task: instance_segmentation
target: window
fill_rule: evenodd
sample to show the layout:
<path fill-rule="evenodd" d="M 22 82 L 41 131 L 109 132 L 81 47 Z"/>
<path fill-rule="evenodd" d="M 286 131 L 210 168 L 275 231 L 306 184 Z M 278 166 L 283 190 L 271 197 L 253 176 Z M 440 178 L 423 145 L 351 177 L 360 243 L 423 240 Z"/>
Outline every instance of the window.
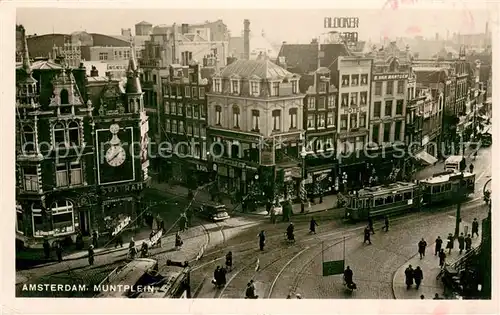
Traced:
<path fill-rule="evenodd" d="M 54 231 L 54 235 L 62 235 L 72 233 L 74 232 L 74 220 L 73 205 L 69 200 L 60 201 L 56 202 L 51 205 L 53 227 Z"/>
<path fill-rule="evenodd" d="M 355 150 L 359 151 L 364 149 L 364 137 L 362 136 L 358 136 L 360 137 L 356 137 L 355 142 Z"/>
<path fill-rule="evenodd" d="M 361 85 L 367 85 L 368 83 L 368 74 L 362 74 L 361 77 Z"/>
<path fill-rule="evenodd" d="M 296 108 L 292 108 L 289 110 L 290 120 L 290 129 L 296 129 L 297 127 L 297 117 L 298 109 Z"/>
<path fill-rule="evenodd" d="M 177 120 L 173 119 L 175 120 L 172 120 L 172 133 L 176 133 L 178 132 L 177 125 Z"/>
<path fill-rule="evenodd" d="M 205 105 L 202 105 L 200 108 L 201 112 L 200 110 L 200 117 L 201 119 L 205 119 L 206 117 L 206 109 Z M 197 106 L 194 107 L 197 108 Z M 194 114 L 197 115 L 197 113 Z"/>
<path fill-rule="evenodd" d="M 196 103 L 193 107 L 193 118 L 198 119 L 199 113 L 199 107 L 201 107 L 197 104 Z"/>
<path fill-rule="evenodd" d="M 206 137 L 206 129 L 202 127 L 200 127 L 200 136 L 204 138 Z"/>
<path fill-rule="evenodd" d="M 260 114 L 259 110 L 252 110 L 252 125 L 253 131 L 259 131 L 259 120 Z"/>
<path fill-rule="evenodd" d="M 259 95 L 260 94 L 259 91 L 259 82 L 253 81 L 250 82 L 251 88 L 251 94 L 255 96 Z"/>
<path fill-rule="evenodd" d="M 328 112 L 327 115 L 327 126 L 330 127 L 334 126 L 335 124 L 334 117 L 334 113 L 332 112 Z"/>
<path fill-rule="evenodd" d="M 204 87 L 200 87 L 199 90 L 199 97 L 200 99 L 204 99 L 205 97 L 205 89 Z"/>
<path fill-rule="evenodd" d="M 23 126 L 22 142 L 23 146 L 23 153 L 27 152 L 31 152 L 35 151 L 35 145 L 36 147 L 35 140 L 35 134 L 32 127 L 27 125 Z"/>
<path fill-rule="evenodd" d="M 22 234 L 24 234 L 25 230 L 24 223 L 24 217 L 22 208 L 16 206 L 16 231 Z"/>
<path fill-rule="evenodd" d="M 221 120 L 222 110 L 221 106 L 217 106 L 215 107 L 216 113 L 216 125 L 221 125 Z"/>
<path fill-rule="evenodd" d="M 58 163 L 56 166 L 56 187 L 64 187 L 68 186 L 68 174 L 67 163 Z"/>
<path fill-rule="evenodd" d="M 353 92 L 352 94 L 351 92 L 351 100 L 350 105 L 357 105 L 358 103 L 358 94 L 357 92 Z"/>
<path fill-rule="evenodd" d="M 57 146 L 66 145 L 65 128 L 63 124 L 59 122 L 54 125 L 54 145 Z"/>
<path fill-rule="evenodd" d="M 385 108 L 384 115 L 385 117 L 392 116 L 392 111 L 393 101 L 391 100 L 389 100 L 385 102 Z"/>
<path fill-rule="evenodd" d="M 279 110 L 274 110 L 272 111 L 273 121 L 273 131 L 279 131 L 280 129 L 281 122 L 280 117 L 281 119 L 281 111 Z"/>
<path fill-rule="evenodd" d="M 308 115 L 307 124 L 307 129 L 314 129 L 315 127 L 315 116 L 314 114 L 310 114 Z"/>
<path fill-rule="evenodd" d="M 381 96 L 382 94 L 382 82 L 376 82 L 375 85 L 375 95 L 377 96 Z"/>
<path fill-rule="evenodd" d="M 318 115 L 318 127 L 320 128 L 324 128 L 325 126 L 325 113 L 321 113 L 319 114 Z"/>
<path fill-rule="evenodd" d="M 393 93 L 394 81 L 387 81 L 386 86 L 386 94 L 388 95 L 392 95 Z"/>
<path fill-rule="evenodd" d="M 191 93 L 191 91 L 189 86 L 185 86 L 185 97 L 190 97 L 191 95 L 190 91 Z"/>
<path fill-rule="evenodd" d="M 397 100 L 396 105 L 396 115 L 403 115 L 403 107 L 404 101 L 402 100 Z"/>
<path fill-rule="evenodd" d="M 171 104 L 171 109 L 170 107 L 171 113 L 172 115 L 176 115 L 177 113 L 177 107 L 175 103 Z"/>
<path fill-rule="evenodd" d="M 379 101 L 375 102 L 374 103 L 374 115 L 373 113 L 374 118 L 378 118 L 381 117 L 381 102 Z"/>
<path fill-rule="evenodd" d="M 347 130 L 347 125 L 348 121 L 347 123 L 348 116 L 347 114 L 343 114 L 341 115 L 340 124 L 340 129 L 344 131 Z"/>
<path fill-rule="evenodd" d="M 326 91 L 326 83 L 322 82 L 319 84 L 319 92 L 321 93 L 325 93 Z"/>
<path fill-rule="evenodd" d="M 214 92 L 220 93 L 221 91 L 221 79 L 214 79 Z"/>
<path fill-rule="evenodd" d="M 325 150 L 330 151 L 330 150 L 334 150 L 334 148 L 333 139 L 331 138 L 326 138 L 325 145 Z"/>
<path fill-rule="evenodd" d="M 183 116 L 183 105 L 182 103 L 178 103 L 177 106 L 177 115 L 182 116 Z"/>
<path fill-rule="evenodd" d="M 178 121 L 178 132 L 179 134 L 183 134 L 185 133 L 184 126 L 184 122 L 182 121 Z"/>
<path fill-rule="evenodd" d="M 82 167 L 80 161 L 76 160 L 78 161 L 70 162 L 70 184 L 73 185 L 80 185 L 83 183 L 82 176 Z"/>
<path fill-rule="evenodd" d="M 342 93 L 341 96 L 341 106 L 343 107 L 348 106 L 348 104 L 349 94 L 347 93 Z"/>
<path fill-rule="evenodd" d="M 67 90 L 66 89 L 62 89 L 60 93 L 60 104 L 66 105 L 64 104 L 69 104 L 69 94 Z"/>
<path fill-rule="evenodd" d="M 402 121 L 396 121 L 395 124 L 395 133 L 394 140 L 396 141 L 400 141 L 401 139 L 401 133 L 402 125 Z"/>
<path fill-rule="evenodd" d="M 292 92 L 293 94 L 297 94 L 298 92 L 298 82 L 297 80 L 293 80 L 291 81 L 292 87 Z"/>
<path fill-rule="evenodd" d="M 233 128 L 240 128 L 240 123 L 239 125 L 240 119 L 240 111 L 239 107 L 235 106 L 233 108 Z"/>
<path fill-rule="evenodd" d="M 351 114 L 350 117 L 350 129 L 358 128 L 357 127 L 358 123 L 357 118 L 357 114 Z"/>
<path fill-rule="evenodd" d="M 357 86 L 359 83 L 359 75 L 357 74 L 353 75 L 351 75 L 351 83 L 353 86 Z"/>
<path fill-rule="evenodd" d="M 366 113 L 362 112 L 359 115 L 359 127 L 361 128 L 365 128 L 366 126 Z"/>
<path fill-rule="evenodd" d="M 165 102 L 164 109 L 165 107 L 165 114 L 168 114 L 166 115 L 170 114 L 170 106 L 169 102 Z"/>
<path fill-rule="evenodd" d="M 155 75 L 153 75 L 153 82 L 156 86 L 157 82 L 157 76 Z"/>
<path fill-rule="evenodd" d="M 68 128 L 69 140 L 71 145 L 74 146 L 80 146 L 80 129 L 78 123 L 74 121 L 73 121 L 69 123 Z"/>
<path fill-rule="evenodd" d="M 349 75 L 342 75 L 342 87 L 346 87 L 349 86 Z"/>
<path fill-rule="evenodd" d="M 279 82 L 274 82 L 272 83 L 271 96 L 279 96 Z"/>
<path fill-rule="evenodd" d="M 398 81 L 397 82 L 397 94 L 403 94 L 404 92 L 404 81 L 400 81 L 402 80 Z"/>
<path fill-rule="evenodd" d="M 198 98 L 198 88 L 196 87 L 192 87 L 192 97 L 194 98 Z"/>
<path fill-rule="evenodd" d="M 323 141 L 321 139 L 317 139 L 315 143 L 315 148 L 316 152 L 322 152 L 323 150 Z"/>
<path fill-rule="evenodd" d="M 187 135 L 192 136 L 193 134 L 193 125 L 188 123 L 187 126 Z"/>
<path fill-rule="evenodd" d="M 324 96 L 320 96 L 322 97 L 319 97 L 318 104 L 318 109 L 322 110 L 325 109 L 326 105 L 326 98 Z"/>
<path fill-rule="evenodd" d="M 385 123 L 384 126 L 384 140 L 382 141 L 386 142 L 389 142 L 390 140 L 390 132 L 392 123 Z"/>
<path fill-rule="evenodd" d="M 307 96 L 308 102 L 308 109 L 313 109 L 313 111 L 316 107 L 315 102 L 315 96 L 309 95 Z"/>
<path fill-rule="evenodd" d="M 372 137 L 372 142 L 376 143 L 377 145 L 379 142 L 379 136 L 380 128 L 380 124 L 375 124 L 374 126 L 373 124 Z"/>
<path fill-rule="evenodd" d="M 99 53 L 99 60 L 108 60 L 108 54 L 106 53 L 101 53 L 103 52 Z"/>
<path fill-rule="evenodd" d="M 191 104 L 187 104 L 186 107 L 186 117 L 191 118 L 193 113 L 192 112 L 193 109 Z"/>
<path fill-rule="evenodd" d="M 23 178 L 24 190 L 29 191 L 38 191 L 38 178 L 37 167 L 35 166 L 28 166 L 23 168 Z"/>
<path fill-rule="evenodd" d="M 195 137 L 199 137 L 200 133 L 200 127 L 198 125 L 194 125 L 193 128 L 193 134 Z"/>
<path fill-rule="evenodd" d="M 171 131 L 171 124 L 170 119 L 166 119 L 165 122 L 165 128 L 167 133 L 170 133 Z"/>
<path fill-rule="evenodd" d="M 367 92 L 361 92 L 360 95 L 360 105 L 366 105 L 367 103 Z"/>
<path fill-rule="evenodd" d="M 330 95 L 329 97 L 328 95 L 328 108 L 335 108 L 335 97 L 334 95 Z"/>

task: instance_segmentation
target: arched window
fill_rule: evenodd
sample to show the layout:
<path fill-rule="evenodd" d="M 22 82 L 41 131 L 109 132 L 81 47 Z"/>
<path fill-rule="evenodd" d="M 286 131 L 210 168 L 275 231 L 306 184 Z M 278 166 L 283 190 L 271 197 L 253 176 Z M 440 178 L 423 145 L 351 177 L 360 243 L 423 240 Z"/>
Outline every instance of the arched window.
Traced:
<path fill-rule="evenodd" d="M 22 151 L 23 153 L 27 152 L 31 152 L 35 151 L 35 145 L 36 147 L 35 140 L 35 135 L 34 131 L 32 127 L 28 125 L 24 125 L 23 127 L 22 144 L 23 144 Z"/>
<path fill-rule="evenodd" d="M 54 146 L 56 146 L 65 145 L 66 143 L 65 131 L 65 127 L 63 123 L 59 122 L 57 122 L 54 126 Z"/>
<path fill-rule="evenodd" d="M 389 71 L 391 72 L 395 72 L 397 71 L 399 67 L 399 63 L 397 59 L 394 59 L 390 64 Z"/>
<path fill-rule="evenodd" d="M 55 201 L 51 206 L 53 227 L 54 235 L 60 235 L 69 234 L 74 232 L 74 220 L 73 203 L 68 200 Z"/>
<path fill-rule="evenodd" d="M 67 90 L 66 89 L 62 89 L 60 93 L 60 98 L 61 104 L 69 104 L 69 94 Z"/>
<path fill-rule="evenodd" d="M 69 141 L 72 146 L 79 146 L 80 144 L 80 131 L 78 123 L 75 121 L 73 121 L 69 123 L 68 127 Z"/>

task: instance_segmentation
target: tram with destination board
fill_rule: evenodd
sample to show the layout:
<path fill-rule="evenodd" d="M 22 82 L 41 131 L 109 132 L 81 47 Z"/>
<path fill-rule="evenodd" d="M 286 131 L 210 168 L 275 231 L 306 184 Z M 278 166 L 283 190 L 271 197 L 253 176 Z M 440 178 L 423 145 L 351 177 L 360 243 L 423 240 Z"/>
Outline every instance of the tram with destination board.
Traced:
<path fill-rule="evenodd" d="M 160 269 L 161 278 L 153 284 L 153 290 L 145 290 L 137 295 L 137 298 L 191 298 L 191 294 L 190 277 L 191 267 L 189 267 L 188 262 L 178 262 L 167 260 L 166 269 L 165 267 Z"/>
<path fill-rule="evenodd" d="M 355 221 L 365 220 L 369 217 L 373 218 L 388 215 L 393 215 L 416 210 L 420 210 L 423 206 L 430 207 L 438 204 L 465 199 L 474 192 L 475 180 L 475 175 L 468 172 L 446 172 L 437 174 L 430 178 L 418 182 L 398 182 L 390 184 L 364 188 L 346 196 L 342 196 L 345 201 L 345 218 Z"/>

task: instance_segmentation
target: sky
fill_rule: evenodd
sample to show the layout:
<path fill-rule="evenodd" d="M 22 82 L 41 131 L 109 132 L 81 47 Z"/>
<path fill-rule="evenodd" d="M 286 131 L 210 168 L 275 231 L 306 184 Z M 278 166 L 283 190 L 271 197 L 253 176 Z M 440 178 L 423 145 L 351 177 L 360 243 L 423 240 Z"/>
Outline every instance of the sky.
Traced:
<path fill-rule="evenodd" d="M 251 23 L 250 27 L 253 34 L 264 31 L 268 39 L 276 44 L 285 41 L 292 43 L 307 43 L 313 38 L 330 30 L 324 29 L 324 17 L 358 17 L 360 21 L 358 31 L 360 39 L 377 41 L 382 37 L 392 38 L 396 37 L 421 35 L 425 37 L 433 37 L 439 32 L 442 39 L 449 32 L 450 37 L 453 33 L 467 34 L 484 32 L 486 23 L 490 18 L 488 10 L 456 8 L 454 9 L 401 9 L 397 10 L 385 9 L 307 9 L 241 9 L 237 10 L 189 9 L 119 9 L 29 8 L 17 8 L 16 22 L 25 26 L 28 34 L 62 33 L 67 34 L 77 31 L 86 31 L 90 33 L 101 33 L 111 35 L 120 35 L 122 28 L 130 28 L 134 31 L 134 24 L 144 20 L 154 25 L 178 23 L 197 23 L 222 19 L 231 31 L 232 36 L 240 36 L 243 28 L 243 19 L 249 19 Z"/>

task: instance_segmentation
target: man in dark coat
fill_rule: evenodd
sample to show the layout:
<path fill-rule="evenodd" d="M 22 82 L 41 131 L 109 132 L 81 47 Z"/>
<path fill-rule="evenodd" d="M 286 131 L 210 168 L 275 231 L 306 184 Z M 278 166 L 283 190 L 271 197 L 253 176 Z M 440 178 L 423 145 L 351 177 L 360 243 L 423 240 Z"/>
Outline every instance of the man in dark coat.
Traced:
<path fill-rule="evenodd" d="M 58 243 L 56 247 L 56 253 L 58 260 L 58 262 L 62 262 L 63 258 L 62 257 L 62 247 L 60 243 Z"/>
<path fill-rule="evenodd" d="M 227 282 L 226 278 L 227 270 L 223 267 L 221 267 L 219 272 L 220 274 L 220 284 L 221 286 L 225 286 Z"/>
<path fill-rule="evenodd" d="M 265 240 L 265 234 L 263 229 L 259 234 L 258 236 L 259 238 L 259 247 L 262 252 L 264 250 Z"/>
<path fill-rule="evenodd" d="M 416 289 L 418 290 L 420 286 L 421 282 L 423 279 L 423 272 L 419 266 L 417 266 L 415 270 L 413 272 L 413 277 L 416 285 Z"/>
<path fill-rule="evenodd" d="M 439 266 L 442 267 L 444 266 L 446 258 L 446 253 L 445 255 L 444 249 L 441 249 L 439 253 Z"/>
<path fill-rule="evenodd" d="M 43 243 L 43 247 L 45 258 L 45 259 L 49 259 L 50 257 L 50 245 L 47 239 L 44 239 Z"/>
<path fill-rule="evenodd" d="M 383 229 L 387 232 L 388 232 L 389 226 L 389 220 L 387 214 L 384 218 L 384 227 Z"/>
<path fill-rule="evenodd" d="M 92 234 L 92 243 L 95 249 L 96 248 L 98 247 L 98 236 L 97 231 L 94 230 Z"/>
<path fill-rule="evenodd" d="M 92 245 L 90 245 L 88 251 L 88 255 L 89 265 L 93 265 L 94 263 L 94 246 Z"/>
<path fill-rule="evenodd" d="M 368 217 L 368 226 L 372 234 L 375 234 L 373 226 L 373 219 L 370 217 L 372 216 Z"/>
<path fill-rule="evenodd" d="M 317 222 L 313 219 L 315 218 L 311 218 L 310 225 L 310 233 L 315 234 L 316 234 L 316 226 L 318 226 Z"/>
<path fill-rule="evenodd" d="M 471 236 L 469 233 L 465 239 L 464 238 L 465 246 L 465 250 L 467 251 L 471 250 L 472 246 L 472 241 Z"/>
<path fill-rule="evenodd" d="M 369 244 L 373 244 L 371 242 L 370 236 L 371 238 L 370 228 L 371 227 L 367 226 L 364 231 L 364 243 L 363 241 L 364 245 L 368 240 Z"/>
<path fill-rule="evenodd" d="M 213 282 L 216 286 L 220 286 L 220 271 L 221 267 L 219 266 L 217 266 L 214 272 L 214 278 Z"/>
<path fill-rule="evenodd" d="M 418 247 L 418 252 L 420 256 L 420 260 L 421 259 L 425 256 L 425 252 L 427 244 L 423 237 L 420 242 L 419 240 Z"/>
<path fill-rule="evenodd" d="M 435 256 L 438 255 L 441 250 L 443 241 L 440 237 L 439 235 L 435 241 Z"/>
<path fill-rule="evenodd" d="M 472 223 L 472 233 L 471 237 L 473 238 L 475 233 L 476 234 L 478 238 L 479 236 L 478 232 L 479 230 L 479 224 L 477 220 L 477 218 L 474 218 L 473 222 Z"/>
<path fill-rule="evenodd" d="M 179 223 L 179 227 L 181 232 L 184 232 L 186 229 L 187 218 L 186 218 L 185 214 L 183 214 L 180 216 Z"/>
<path fill-rule="evenodd" d="M 118 233 L 115 237 L 115 248 L 119 247 L 117 246 L 123 247 L 123 239 L 121 233 Z"/>
<path fill-rule="evenodd" d="M 465 240 L 463 232 L 462 232 L 458 238 L 459 248 L 459 254 L 463 254 L 462 253 L 465 247 Z"/>
<path fill-rule="evenodd" d="M 413 282 L 414 270 L 413 270 L 411 265 L 409 265 L 407 269 L 406 267 L 405 274 L 405 283 L 407 287 L 407 291 L 413 284 Z"/>
<path fill-rule="evenodd" d="M 446 248 L 449 249 L 449 254 L 451 254 L 451 250 L 453 249 L 454 245 L 454 238 L 452 234 L 450 232 L 447 239 L 447 244 Z"/>
<path fill-rule="evenodd" d="M 348 265 L 344 272 L 344 280 L 346 283 L 347 284 L 351 284 L 353 281 L 353 273 L 349 266 Z"/>

